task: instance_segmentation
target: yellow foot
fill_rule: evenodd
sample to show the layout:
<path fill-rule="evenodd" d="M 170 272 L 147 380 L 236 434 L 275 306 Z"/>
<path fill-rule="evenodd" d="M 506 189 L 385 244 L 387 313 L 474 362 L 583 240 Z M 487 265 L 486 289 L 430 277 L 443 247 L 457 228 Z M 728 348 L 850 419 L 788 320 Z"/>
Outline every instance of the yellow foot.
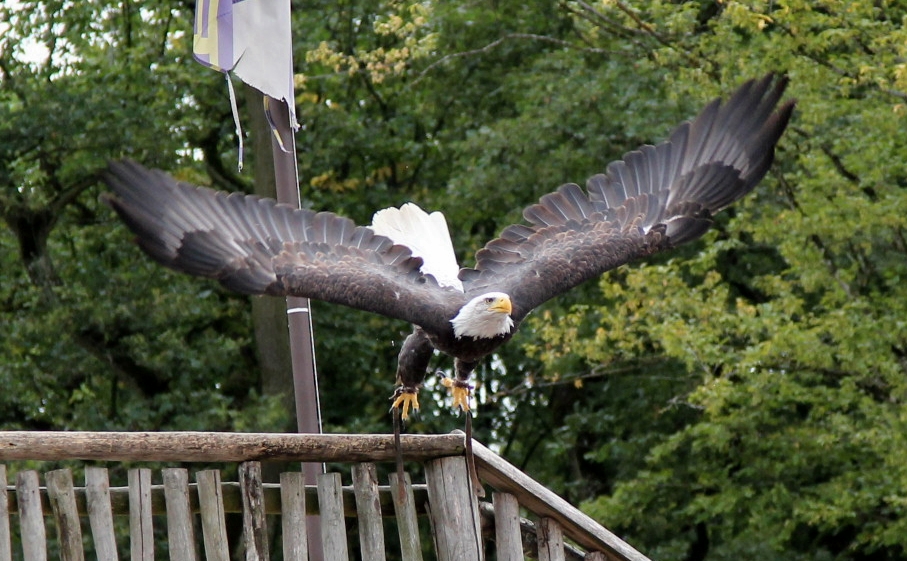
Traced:
<path fill-rule="evenodd" d="M 448 388 L 451 394 L 454 408 L 459 407 L 464 412 L 470 410 L 469 401 L 471 387 L 466 383 L 452 378 L 442 377 L 441 380 L 442 385 Z"/>
<path fill-rule="evenodd" d="M 392 397 L 393 401 L 391 409 L 400 409 L 401 417 L 404 421 L 408 419 L 410 410 L 417 411 L 419 406 L 417 395 L 418 390 L 414 388 L 400 387 L 399 386 Z"/>

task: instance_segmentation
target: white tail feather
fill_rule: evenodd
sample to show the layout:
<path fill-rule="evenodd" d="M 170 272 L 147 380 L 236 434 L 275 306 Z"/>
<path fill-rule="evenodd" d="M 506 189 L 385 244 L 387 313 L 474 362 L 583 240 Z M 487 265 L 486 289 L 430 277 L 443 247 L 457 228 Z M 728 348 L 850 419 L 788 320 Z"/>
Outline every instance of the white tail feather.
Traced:
<path fill-rule="evenodd" d="M 408 247 L 414 255 L 423 258 L 422 272 L 433 275 L 442 286 L 448 286 L 463 291 L 463 285 L 457 277 L 459 270 L 446 221 L 442 213 L 436 212 L 429 214 L 413 203 L 406 203 L 400 208 L 389 208 L 378 211 L 374 214 L 371 228 L 375 233 L 388 237 L 396 244 Z"/>

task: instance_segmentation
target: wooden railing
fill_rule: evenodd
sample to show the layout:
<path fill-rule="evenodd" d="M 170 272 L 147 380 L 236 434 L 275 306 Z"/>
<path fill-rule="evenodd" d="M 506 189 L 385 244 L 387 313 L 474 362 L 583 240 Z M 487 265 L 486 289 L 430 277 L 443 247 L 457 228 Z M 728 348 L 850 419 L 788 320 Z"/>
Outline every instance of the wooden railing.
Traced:
<path fill-rule="evenodd" d="M 99 561 L 118 560 L 115 518 L 128 516 L 129 552 L 132 560 L 155 559 L 154 519 L 165 515 L 168 558 L 181 561 L 231 559 L 226 513 L 242 513 L 242 540 L 246 559 L 270 559 L 267 515 L 279 515 L 283 560 L 307 560 L 306 515 L 321 515 L 320 536 L 325 561 L 350 559 L 346 519 L 356 519 L 359 541 L 358 559 L 385 560 L 384 517 L 395 517 L 401 559 L 422 561 L 419 520 L 429 518 L 435 552 L 439 561 L 482 560 L 489 542 L 493 540 L 498 561 L 537 558 L 543 560 L 576 559 L 646 561 L 647 557 L 476 441 L 472 443 L 476 469 L 483 486 L 491 488 L 491 503 L 478 500 L 466 465 L 464 435 L 402 435 L 401 444 L 404 461 L 421 463 L 425 483 L 412 483 L 408 472 L 401 488 L 392 469 L 386 485 L 379 484 L 376 463 L 393 462 L 396 452 L 390 435 L 296 435 L 190 432 L 160 433 L 0 432 L 0 483 L 0 539 L 0 560 L 44 561 L 51 542 L 63 560 L 84 560 L 82 518 L 88 518 L 92 546 Z M 85 486 L 75 486 L 71 469 L 59 469 L 40 474 L 36 470 L 18 469 L 20 461 L 67 461 L 72 460 L 101 462 L 212 463 L 238 464 L 236 482 L 221 482 L 221 469 L 203 469 L 192 474 L 184 467 L 161 468 L 161 484 L 152 485 L 153 471 L 144 467 L 128 469 L 128 486 L 110 487 L 107 467 L 83 466 Z M 280 473 L 280 484 L 262 482 L 261 461 L 351 463 L 352 486 L 343 486 L 340 473 L 323 473 L 315 486 L 305 486 L 300 472 Z M 53 518 L 57 542 L 47 538 L 45 518 Z"/>

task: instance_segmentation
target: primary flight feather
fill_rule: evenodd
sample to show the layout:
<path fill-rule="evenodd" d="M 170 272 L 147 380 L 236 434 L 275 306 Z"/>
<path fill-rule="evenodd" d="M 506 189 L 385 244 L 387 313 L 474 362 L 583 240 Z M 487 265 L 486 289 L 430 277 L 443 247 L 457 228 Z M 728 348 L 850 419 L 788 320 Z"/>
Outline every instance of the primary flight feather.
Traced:
<path fill-rule="evenodd" d="M 528 224 L 511 225 L 476 253 L 476 267 L 458 270 L 446 225 L 440 213 L 428 214 L 412 204 L 377 212 L 371 227 L 357 226 L 350 220 L 332 213 L 297 209 L 252 195 L 230 194 L 177 182 L 166 174 L 129 161 L 114 162 L 103 176 L 113 193 L 105 199 L 135 234 L 140 247 L 157 261 L 180 272 L 216 279 L 229 289 L 248 294 L 307 297 L 376 313 L 413 323 L 414 331 L 403 343 L 398 360 L 396 402 L 404 417 L 419 405 L 416 396 L 435 348 L 455 358 L 455 379 L 445 381 L 454 394 L 454 404 L 468 410 L 469 377 L 481 359 L 509 340 L 529 311 L 551 298 L 624 263 L 696 239 L 709 229 L 713 215 L 751 191 L 771 166 L 776 145 L 791 116 L 794 102 L 780 103 L 787 80 L 771 75 L 744 83 L 724 104 L 716 98 L 692 121 L 680 125 L 665 142 L 634 151 L 607 166 L 606 172 L 589 178 L 585 191 L 575 184 L 565 184 L 522 212 Z"/>

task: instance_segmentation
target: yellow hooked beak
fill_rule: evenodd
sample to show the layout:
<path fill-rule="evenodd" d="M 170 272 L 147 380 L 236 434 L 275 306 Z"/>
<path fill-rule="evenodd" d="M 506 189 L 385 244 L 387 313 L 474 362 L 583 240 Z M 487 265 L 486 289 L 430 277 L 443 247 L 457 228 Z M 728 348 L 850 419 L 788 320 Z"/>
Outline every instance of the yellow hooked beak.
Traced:
<path fill-rule="evenodd" d="M 512 311 L 512 304 L 510 298 L 506 296 L 500 296 L 502 297 L 492 298 L 488 308 L 491 311 L 500 312 L 505 313 L 509 315 Z"/>

